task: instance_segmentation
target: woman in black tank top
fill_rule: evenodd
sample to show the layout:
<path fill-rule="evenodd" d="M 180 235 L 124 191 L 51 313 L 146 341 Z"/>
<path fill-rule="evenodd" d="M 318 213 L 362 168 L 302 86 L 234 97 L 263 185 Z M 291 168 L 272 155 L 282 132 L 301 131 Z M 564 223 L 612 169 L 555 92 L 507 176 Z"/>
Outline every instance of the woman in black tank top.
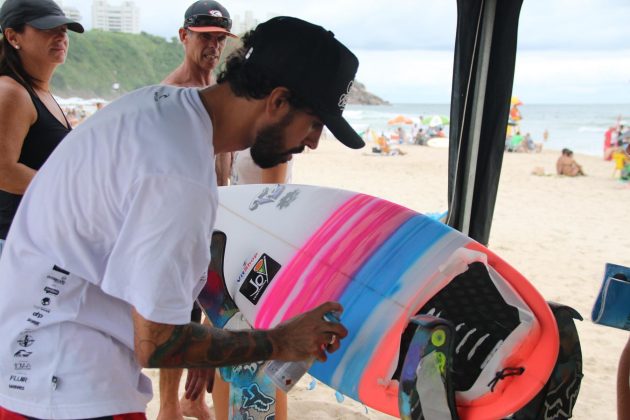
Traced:
<path fill-rule="evenodd" d="M 50 91 L 50 82 L 57 66 L 65 61 L 68 49 L 67 29 L 83 33 L 83 26 L 64 16 L 62 11 L 50 1 L 45 1 L 33 8 L 30 0 L 7 0 L 0 10 L 0 24 L 3 36 L 0 45 L 0 250 L 23 194 L 35 174 L 61 141 L 72 128 Z"/>

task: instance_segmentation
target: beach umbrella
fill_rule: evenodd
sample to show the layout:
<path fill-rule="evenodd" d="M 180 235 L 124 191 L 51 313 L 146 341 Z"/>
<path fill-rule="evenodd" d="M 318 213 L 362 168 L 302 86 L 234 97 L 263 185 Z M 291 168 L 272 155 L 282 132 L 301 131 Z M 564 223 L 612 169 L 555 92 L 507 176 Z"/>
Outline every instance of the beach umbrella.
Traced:
<path fill-rule="evenodd" d="M 430 127 L 434 127 L 448 125 L 450 120 L 447 116 L 439 115 L 431 115 L 433 116 L 429 116 L 423 117 L 422 122 L 424 125 L 428 125 Z"/>
<path fill-rule="evenodd" d="M 405 124 L 413 124 L 413 121 L 409 118 L 402 115 L 399 115 L 394 118 L 388 121 L 388 125 Z"/>

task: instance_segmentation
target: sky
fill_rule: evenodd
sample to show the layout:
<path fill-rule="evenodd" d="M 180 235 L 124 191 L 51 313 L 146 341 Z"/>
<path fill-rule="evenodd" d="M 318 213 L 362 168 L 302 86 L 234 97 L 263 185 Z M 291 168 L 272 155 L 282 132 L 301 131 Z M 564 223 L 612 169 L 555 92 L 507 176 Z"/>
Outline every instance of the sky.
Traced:
<path fill-rule="evenodd" d="M 246 10 L 251 10 L 260 22 L 279 14 L 299 17 L 321 25 L 334 32 L 337 38 L 356 54 L 360 62 L 357 80 L 365 84 L 368 90 L 393 103 L 450 103 L 450 96 L 457 13 L 456 0 L 277 0 L 222 0 L 222 4 L 234 15 L 243 16 Z M 513 93 L 526 103 L 561 104 L 630 103 L 630 0 L 524 0 L 520 15 L 517 56 Z M 140 26 L 143 31 L 168 38 L 174 37 L 192 0 L 134 0 L 140 11 Z M 81 11 L 86 29 L 91 26 L 91 0 L 64 0 L 62 4 L 75 6 Z M 120 4 L 121 0 L 108 0 L 112 4 Z"/>

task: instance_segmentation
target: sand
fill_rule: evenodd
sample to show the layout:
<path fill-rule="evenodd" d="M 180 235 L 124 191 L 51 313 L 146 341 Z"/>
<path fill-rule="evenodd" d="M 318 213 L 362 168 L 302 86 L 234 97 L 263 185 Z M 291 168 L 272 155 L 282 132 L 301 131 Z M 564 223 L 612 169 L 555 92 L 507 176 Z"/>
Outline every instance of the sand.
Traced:
<path fill-rule="evenodd" d="M 630 236 L 628 212 L 630 208 L 630 187 L 611 178 L 613 164 L 596 157 L 576 155 L 588 176 L 577 178 L 531 175 L 533 168 L 542 167 L 549 175 L 555 172 L 556 151 L 545 151 L 539 154 L 521 154 L 509 153 L 505 155 L 490 239 L 489 247 L 509 262 L 529 279 L 546 299 L 572 306 L 582 314 L 584 321 L 578 323 L 584 361 L 584 377 L 573 418 L 585 420 L 615 418 L 615 379 L 618 356 L 629 334 L 623 331 L 595 325 L 590 320 L 590 312 L 601 282 L 605 262 L 611 262 L 630 266 Z M 403 156 L 380 157 L 369 154 L 370 145 L 363 150 L 348 150 L 336 141 L 323 139 L 318 149 L 295 157 L 294 182 L 343 188 L 381 197 L 421 212 L 441 212 L 447 210 L 447 150 L 416 146 L 401 146 L 407 154 Z M 289 419 L 384 419 L 391 418 L 346 398 L 342 403 L 337 402 L 334 391 L 320 384 L 313 391 L 306 388 L 312 378 L 307 377 L 289 395 Z M 157 393 L 148 410 L 149 419 L 155 419 L 159 403 Z M 156 371 L 148 370 L 148 374 L 157 379 Z M 156 379 L 153 387 L 157 391 Z"/>

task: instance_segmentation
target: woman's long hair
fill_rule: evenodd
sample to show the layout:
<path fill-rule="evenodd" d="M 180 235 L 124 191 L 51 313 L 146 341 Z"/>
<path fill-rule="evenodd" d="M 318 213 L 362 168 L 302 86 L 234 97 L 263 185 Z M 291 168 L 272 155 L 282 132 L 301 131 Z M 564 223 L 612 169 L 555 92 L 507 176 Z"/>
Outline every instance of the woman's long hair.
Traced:
<path fill-rule="evenodd" d="M 34 87 L 39 83 L 39 80 L 30 75 L 24 68 L 24 67 L 17 51 L 9 42 L 5 36 L 2 36 L 2 39 L 0 43 L 0 75 L 10 76 L 25 87 L 28 91 L 32 92 Z M 23 33 L 25 25 L 21 24 L 13 28 L 17 33 Z"/>

